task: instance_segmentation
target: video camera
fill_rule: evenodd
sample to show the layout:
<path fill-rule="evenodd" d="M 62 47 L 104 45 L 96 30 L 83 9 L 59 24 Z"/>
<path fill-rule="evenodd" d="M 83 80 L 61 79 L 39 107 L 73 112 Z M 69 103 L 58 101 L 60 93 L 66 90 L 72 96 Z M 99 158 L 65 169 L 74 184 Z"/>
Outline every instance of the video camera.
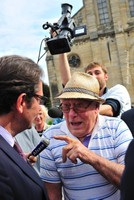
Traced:
<path fill-rule="evenodd" d="M 86 33 L 86 26 L 75 27 L 75 25 L 74 21 L 71 17 L 71 11 L 73 7 L 69 4 L 65 3 L 63 4 L 61 4 L 62 12 L 62 16 L 58 21 L 58 23 L 51 24 L 47 22 L 42 26 L 45 30 L 49 28 L 51 28 L 52 33 L 55 32 L 56 34 L 56 36 L 52 36 L 51 34 L 51 38 L 46 38 L 46 44 L 48 48 L 48 49 L 52 55 L 59 54 L 71 51 L 72 40 L 73 38 L 78 36 L 85 35 Z"/>

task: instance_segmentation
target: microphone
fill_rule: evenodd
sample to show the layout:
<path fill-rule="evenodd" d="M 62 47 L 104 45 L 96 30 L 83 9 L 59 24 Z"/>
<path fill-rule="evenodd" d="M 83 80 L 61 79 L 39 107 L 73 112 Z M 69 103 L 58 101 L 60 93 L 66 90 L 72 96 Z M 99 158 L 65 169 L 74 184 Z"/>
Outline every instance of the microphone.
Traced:
<path fill-rule="evenodd" d="M 48 115 L 52 118 L 61 118 L 62 120 L 63 116 L 63 112 L 59 109 L 55 107 L 52 108 L 48 110 Z"/>
<path fill-rule="evenodd" d="M 40 141 L 40 142 L 35 148 L 29 155 L 28 158 L 32 155 L 32 156 L 36 156 L 35 157 L 49 145 L 50 141 L 49 139 L 45 137 L 45 138 Z"/>

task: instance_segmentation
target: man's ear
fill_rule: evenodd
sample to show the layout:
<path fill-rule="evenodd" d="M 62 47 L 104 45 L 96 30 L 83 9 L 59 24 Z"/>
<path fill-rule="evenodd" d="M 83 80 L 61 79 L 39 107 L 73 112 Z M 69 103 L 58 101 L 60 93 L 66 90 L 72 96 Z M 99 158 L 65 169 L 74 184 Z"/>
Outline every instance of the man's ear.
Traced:
<path fill-rule="evenodd" d="M 105 77 L 106 82 L 108 79 L 108 74 L 106 72 Z"/>
<path fill-rule="evenodd" d="M 21 114 L 23 111 L 23 109 L 26 104 L 25 97 L 26 97 L 26 93 L 21 93 L 18 97 L 16 103 L 16 108 Z"/>

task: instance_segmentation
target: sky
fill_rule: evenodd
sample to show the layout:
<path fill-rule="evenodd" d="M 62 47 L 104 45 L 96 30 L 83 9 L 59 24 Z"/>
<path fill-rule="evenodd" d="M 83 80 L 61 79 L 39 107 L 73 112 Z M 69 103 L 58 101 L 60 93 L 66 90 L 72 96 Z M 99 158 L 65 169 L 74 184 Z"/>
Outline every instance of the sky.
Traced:
<path fill-rule="evenodd" d="M 54 23 L 60 19 L 61 15 L 61 10 L 62 12 L 61 5 L 63 3 L 67 3 L 72 5 L 73 7 L 71 14 L 72 17 L 83 5 L 83 0 L 65 0 L 67 1 L 59 0 L 1 0 L 0 23 L 0 56 L 15 54 L 28 57 L 32 59 L 36 62 L 38 61 L 39 53 L 40 50 L 40 56 L 44 56 L 39 60 L 38 64 L 43 68 L 45 76 L 44 75 L 43 81 L 49 85 L 47 74 L 47 69 L 45 61 L 45 56 L 42 55 L 45 53 L 44 46 L 45 48 L 44 38 L 49 37 L 49 29 L 45 30 L 41 26 L 47 22 Z M 43 44 L 42 42 L 43 39 Z"/>

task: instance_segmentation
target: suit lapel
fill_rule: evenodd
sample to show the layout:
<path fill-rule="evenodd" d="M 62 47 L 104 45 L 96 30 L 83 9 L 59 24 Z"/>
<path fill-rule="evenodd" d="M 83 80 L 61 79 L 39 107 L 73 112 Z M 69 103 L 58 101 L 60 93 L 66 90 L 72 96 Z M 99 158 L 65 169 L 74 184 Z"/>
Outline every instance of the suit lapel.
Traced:
<path fill-rule="evenodd" d="M 0 147 L 3 151 L 4 153 L 8 155 L 8 158 L 9 156 L 11 160 L 16 163 L 16 166 L 17 164 L 19 168 L 31 179 L 39 185 L 41 186 L 41 182 L 38 175 L 30 164 L 26 163 L 26 161 L 24 161 L 22 157 L 17 153 L 15 149 L 11 147 L 1 135 L 0 136 Z"/>

